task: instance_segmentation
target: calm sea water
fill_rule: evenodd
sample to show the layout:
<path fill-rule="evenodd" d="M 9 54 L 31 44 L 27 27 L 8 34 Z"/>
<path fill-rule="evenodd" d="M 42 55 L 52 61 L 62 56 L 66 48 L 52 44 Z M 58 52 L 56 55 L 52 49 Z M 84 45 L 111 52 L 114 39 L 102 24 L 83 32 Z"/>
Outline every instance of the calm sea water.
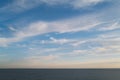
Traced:
<path fill-rule="evenodd" d="M 0 69 L 0 80 L 120 80 L 120 69 Z"/>

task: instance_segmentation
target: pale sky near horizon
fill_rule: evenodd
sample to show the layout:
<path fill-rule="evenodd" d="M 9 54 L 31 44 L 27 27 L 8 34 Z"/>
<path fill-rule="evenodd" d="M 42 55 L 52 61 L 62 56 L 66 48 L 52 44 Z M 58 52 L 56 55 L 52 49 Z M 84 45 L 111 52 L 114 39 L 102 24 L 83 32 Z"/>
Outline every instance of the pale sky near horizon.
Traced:
<path fill-rule="evenodd" d="M 120 0 L 0 0 L 0 68 L 120 68 L 120 12 Z"/>

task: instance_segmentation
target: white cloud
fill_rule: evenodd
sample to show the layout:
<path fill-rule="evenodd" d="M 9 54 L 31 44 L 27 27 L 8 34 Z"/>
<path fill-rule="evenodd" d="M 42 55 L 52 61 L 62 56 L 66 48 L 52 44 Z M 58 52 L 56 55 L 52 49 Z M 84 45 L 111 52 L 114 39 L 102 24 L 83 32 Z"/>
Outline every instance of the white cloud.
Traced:
<path fill-rule="evenodd" d="M 101 27 L 97 29 L 101 31 L 102 31 L 115 30 L 120 29 L 120 25 L 119 22 L 116 22 L 112 23 L 114 22 L 109 22 L 108 24 L 100 26 Z"/>
<path fill-rule="evenodd" d="M 35 60 L 47 61 L 56 59 L 60 56 L 54 55 L 48 55 L 44 56 L 32 56 L 27 58 L 34 61 L 34 60 L 37 61 Z"/>
<path fill-rule="evenodd" d="M 70 39 L 66 39 L 68 40 L 64 42 L 64 39 L 63 41 L 65 45 L 65 43 L 70 46 L 68 48 L 70 51 L 71 52 L 69 52 L 61 53 L 59 50 L 58 52 L 60 53 L 57 53 L 58 55 L 63 56 L 75 56 L 86 55 L 90 55 L 95 56 L 95 55 L 99 56 L 102 55 L 100 56 L 104 55 L 102 56 L 106 55 L 108 56 L 112 55 L 116 56 L 114 55 L 119 55 L 120 53 L 120 37 L 119 32 L 113 31 L 114 32 L 109 32 L 96 36 L 98 37 L 85 39 L 80 40 L 82 39 L 76 39 L 72 40 Z M 51 42 L 47 41 L 49 43 L 54 43 L 59 44 L 62 39 L 57 39 L 59 40 L 52 38 L 53 41 Z M 73 48 L 71 49 L 71 46 L 73 46 Z M 84 50 L 83 47 L 86 47 Z M 46 41 L 44 42 L 46 43 Z M 63 48 L 65 48 L 64 46 Z M 64 51 L 63 49 L 62 51 Z M 72 52 L 71 50 L 73 50 Z"/>
<path fill-rule="evenodd" d="M 40 41 L 40 43 L 45 44 L 60 44 L 60 45 L 64 44 L 71 43 L 77 40 L 68 39 L 64 38 L 60 39 L 57 39 L 53 37 L 50 37 L 50 40 L 44 40 Z"/>
<path fill-rule="evenodd" d="M 27 27 L 23 29 L 23 30 L 16 33 L 15 36 L 18 37 L 22 38 L 34 36 L 46 33 L 51 32 L 50 30 L 49 32 L 49 27 L 48 23 L 44 22 L 36 22 L 38 23 L 33 23 L 31 24 Z"/>
<path fill-rule="evenodd" d="M 67 55 L 70 56 L 77 56 L 87 54 L 86 51 L 87 50 L 73 50 L 73 51 L 68 53 Z"/>
<path fill-rule="evenodd" d="M 103 45 L 105 46 L 92 47 L 92 45 L 90 49 L 80 49 L 74 50 L 71 52 L 66 53 L 65 55 L 70 56 L 74 56 L 78 57 L 79 56 L 84 55 L 88 57 L 91 56 L 95 56 L 93 57 L 100 56 L 98 57 L 103 56 L 107 55 L 109 58 L 110 55 L 114 55 L 114 56 L 119 54 L 120 55 L 119 51 L 120 53 L 120 45 L 110 45 L 112 46 L 106 45 L 107 46 Z M 63 56 L 64 56 L 64 55 L 63 54 Z"/>
<path fill-rule="evenodd" d="M 77 46 L 81 46 L 80 45 L 85 43 L 89 41 L 87 40 L 81 40 L 77 41 L 70 44 L 75 47 Z"/>
<path fill-rule="evenodd" d="M 30 53 L 32 57 L 33 56 L 39 56 L 47 53 L 51 54 L 62 50 L 64 49 L 57 47 L 59 48 L 31 48 L 30 46 L 28 54 L 29 53 Z"/>
<path fill-rule="evenodd" d="M 0 46 L 2 47 L 6 47 L 11 43 L 18 42 L 22 40 L 21 38 L 15 37 L 13 38 L 0 38 Z"/>
<path fill-rule="evenodd" d="M 50 5 L 57 5 L 62 4 L 66 4 L 74 8 L 81 8 L 89 6 L 93 5 L 92 6 L 98 3 L 104 1 L 102 0 L 40 0 L 43 2 Z"/>
<path fill-rule="evenodd" d="M 17 33 L 16 32 L 16 36 L 21 37 L 27 37 L 34 36 L 46 33 L 53 32 L 65 33 L 68 32 L 75 32 L 79 31 L 88 30 L 95 27 L 96 26 L 102 23 L 96 19 L 96 16 L 84 16 L 82 17 L 78 17 L 69 19 L 56 21 L 50 22 L 41 22 L 41 21 L 30 24 L 30 25 L 21 31 Z"/>
<path fill-rule="evenodd" d="M 80 8 L 88 6 L 91 6 L 92 4 L 92 6 L 97 4 L 98 3 L 104 1 L 102 0 L 74 0 L 74 1 L 70 3 L 74 8 Z"/>
<path fill-rule="evenodd" d="M 54 22 L 50 25 L 53 26 L 54 30 L 57 32 L 61 33 L 70 32 L 74 32 L 88 30 L 95 27 L 96 26 L 100 24 L 102 24 L 100 23 L 102 22 L 97 19 L 98 15 L 97 16 L 93 15 L 85 15 L 87 16 L 77 17 L 70 19 L 59 21 Z"/>
<path fill-rule="evenodd" d="M 88 30 L 95 27 L 96 26 L 102 23 L 100 22 L 96 19 L 96 16 L 92 16 L 90 15 L 88 16 L 78 17 L 69 19 L 56 21 L 50 22 L 45 22 L 41 21 L 33 23 L 30 24 L 23 29 L 14 33 L 14 37 L 12 38 L 0 38 L 0 44 L 5 45 L 3 44 L 7 45 L 7 44 L 23 40 L 25 38 L 31 37 L 47 33 L 52 32 L 64 33 L 69 32 L 75 32 L 79 31 Z M 64 42 L 68 42 L 65 40 L 64 38 Z M 61 42 L 63 41 L 62 39 Z M 13 31 L 13 28 L 12 29 Z"/>
<path fill-rule="evenodd" d="M 13 2 L 9 3 L 9 4 L 4 6 L 1 8 L 0 9 L 2 12 L 5 12 L 9 11 L 12 12 L 10 11 L 15 12 L 19 12 L 33 8 L 37 6 L 39 6 L 40 2 L 39 0 L 13 0 Z M 8 11 L 5 11 L 6 10 Z"/>
<path fill-rule="evenodd" d="M 71 42 L 72 40 L 71 41 L 67 39 L 56 39 L 52 37 L 49 38 L 53 41 L 51 42 L 57 44 L 58 43 L 59 44 L 63 44 Z"/>
<path fill-rule="evenodd" d="M 83 8 L 89 6 L 94 5 L 98 3 L 104 1 L 102 0 L 13 0 L 13 2 L 8 4 L 9 5 L 4 6 L 1 8 L 0 9 L 2 11 L 8 10 L 7 11 L 19 12 L 33 8 L 38 6 L 44 3 L 45 4 L 50 5 L 54 6 L 52 5 L 61 5 L 62 4 L 68 6 L 68 5 L 74 8 Z"/>
<path fill-rule="evenodd" d="M 15 28 L 10 26 L 9 29 L 12 31 L 17 31 Z"/>
<path fill-rule="evenodd" d="M 46 56 L 42 56 L 40 57 L 44 60 L 53 60 L 58 58 L 60 56 L 53 55 L 50 55 Z"/>

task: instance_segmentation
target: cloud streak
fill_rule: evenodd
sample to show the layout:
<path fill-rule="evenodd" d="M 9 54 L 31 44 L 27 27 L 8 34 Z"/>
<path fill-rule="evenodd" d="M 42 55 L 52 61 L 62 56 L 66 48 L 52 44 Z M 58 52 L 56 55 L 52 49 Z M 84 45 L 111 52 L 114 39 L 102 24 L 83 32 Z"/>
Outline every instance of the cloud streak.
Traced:
<path fill-rule="evenodd" d="M 102 23 L 100 22 L 95 18 L 97 17 L 91 16 L 83 16 L 85 17 L 81 17 L 69 19 L 60 21 L 46 22 L 41 21 L 30 24 L 28 26 L 17 32 L 16 31 L 13 38 L 0 38 L 0 44 L 3 45 L 5 44 L 6 45 L 10 43 L 17 42 L 23 40 L 25 38 L 31 37 L 47 33 L 54 32 L 62 33 L 75 32 L 88 30 L 95 27 L 96 26 Z M 90 21 L 92 20 L 94 19 L 94 21 Z"/>
<path fill-rule="evenodd" d="M 4 12 L 5 10 L 15 12 L 19 12 L 31 9 L 35 7 L 37 7 L 41 5 L 41 4 L 45 4 L 50 6 L 63 5 L 69 6 L 73 8 L 77 8 L 77 9 L 86 7 L 95 5 L 103 1 L 104 0 L 13 0 L 13 2 L 12 2 L 7 5 L 6 5 L 1 8 L 0 9 L 0 10 Z"/>

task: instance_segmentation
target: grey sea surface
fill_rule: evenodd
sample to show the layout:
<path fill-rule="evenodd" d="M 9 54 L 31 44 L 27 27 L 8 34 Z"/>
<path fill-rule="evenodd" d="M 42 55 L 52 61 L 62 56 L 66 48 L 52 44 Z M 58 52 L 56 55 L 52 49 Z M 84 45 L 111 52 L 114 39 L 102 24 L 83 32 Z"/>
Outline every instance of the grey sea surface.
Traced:
<path fill-rule="evenodd" d="M 0 69 L 0 80 L 120 80 L 120 69 Z"/>

